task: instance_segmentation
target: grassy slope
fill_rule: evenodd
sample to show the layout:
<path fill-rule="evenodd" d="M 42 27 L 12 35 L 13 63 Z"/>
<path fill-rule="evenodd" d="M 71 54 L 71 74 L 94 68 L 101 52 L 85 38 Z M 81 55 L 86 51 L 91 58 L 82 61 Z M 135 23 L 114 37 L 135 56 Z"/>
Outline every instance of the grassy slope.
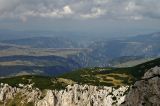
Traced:
<path fill-rule="evenodd" d="M 58 79 L 54 78 L 42 76 L 40 76 L 28 75 L 30 76 L 24 75 L 26 76 L 20 76 L 8 78 L 0 79 L 1 84 L 2 83 L 6 83 L 12 86 L 13 86 L 17 87 L 19 83 L 20 85 L 20 83 L 23 84 L 30 84 L 34 83 L 34 87 L 36 87 L 43 90 L 44 89 L 60 89 L 64 87 L 62 86 L 66 86 L 61 83 L 58 83 L 56 80 Z"/>
<path fill-rule="evenodd" d="M 137 65 L 137 66 L 126 68 L 97 68 L 99 67 L 93 68 L 79 69 L 79 70 L 64 74 L 60 76 L 55 78 L 51 77 L 33 76 L 21 76 L 9 78 L 0 79 L 0 82 L 7 83 L 10 85 L 14 86 L 18 86 L 19 83 L 29 84 L 30 83 L 35 83 L 33 87 L 37 87 L 41 89 L 61 89 L 65 87 L 65 86 L 69 84 L 68 82 L 72 81 L 77 83 L 84 84 L 99 85 L 103 86 L 104 85 L 117 87 L 123 85 L 129 84 L 133 84 L 136 80 L 140 79 L 147 70 L 155 66 L 160 66 L 160 58 L 141 64 Z M 61 79 L 65 79 L 65 81 L 61 80 L 63 81 L 58 80 L 61 78 Z"/>

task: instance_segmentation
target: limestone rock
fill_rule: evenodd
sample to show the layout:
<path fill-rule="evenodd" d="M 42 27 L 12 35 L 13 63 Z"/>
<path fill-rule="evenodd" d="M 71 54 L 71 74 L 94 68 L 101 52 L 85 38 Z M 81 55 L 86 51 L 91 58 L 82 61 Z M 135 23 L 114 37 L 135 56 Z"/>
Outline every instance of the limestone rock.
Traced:
<path fill-rule="evenodd" d="M 117 89 L 115 89 L 111 87 L 100 87 L 89 85 L 80 85 L 76 84 L 72 86 L 70 85 L 67 86 L 65 90 L 59 90 L 61 91 L 55 90 L 46 90 L 46 93 L 44 98 L 40 98 L 42 94 L 42 92 L 41 90 L 32 88 L 32 85 L 27 85 L 19 84 L 20 88 L 14 88 L 6 84 L 1 84 L 0 91 L 0 101 L 6 103 L 4 102 L 10 99 L 13 99 L 17 94 L 21 94 L 22 99 L 21 102 L 24 106 L 25 103 L 33 102 L 35 105 L 36 106 L 107 106 L 118 105 L 124 102 L 125 93 L 129 87 L 128 86 L 124 87 L 121 87 Z"/>
<path fill-rule="evenodd" d="M 157 76 L 160 76 L 160 67 L 157 67 L 157 66 L 149 70 L 145 73 L 143 78 L 141 79 L 145 79 Z"/>
<path fill-rule="evenodd" d="M 157 67 L 153 68 L 146 72 L 143 78 L 142 79 L 142 80 L 136 82 L 131 89 L 126 97 L 126 99 L 124 103 L 123 102 L 122 106 L 160 106 L 160 76 L 159 78 L 160 72 L 160 67 Z"/>

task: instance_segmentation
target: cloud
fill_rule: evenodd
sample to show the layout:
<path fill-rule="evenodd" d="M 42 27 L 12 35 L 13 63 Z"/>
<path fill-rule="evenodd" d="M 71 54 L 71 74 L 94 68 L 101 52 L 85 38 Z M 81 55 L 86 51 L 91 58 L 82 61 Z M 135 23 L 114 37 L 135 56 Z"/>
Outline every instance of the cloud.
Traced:
<path fill-rule="evenodd" d="M 65 16 L 70 15 L 74 13 L 70 7 L 70 6 L 67 5 L 63 7 L 58 9 L 59 8 L 55 9 L 57 8 L 53 9 L 55 8 L 51 9 L 47 9 L 46 7 L 43 7 L 43 9 L 39 11 L 35 10 L 33 10 L 27 11 L 21 14 L 23 18 L 24 17 L 36 17 L 51 18 L 61 18 Z"/>
<path fill-rule="evenodd" d="M 87 14 L 81 14 L 80 16 L 85 19 L 93 18 L 97 18 L 105 14 L 106 12 L 107 11 L 99 8 L 94 8 L 90 10 L 92 11 L 91 12 Z"/>
<path fill-rule="evenodd" d="M 137 20 L 141 20 L 145 18 L 148 19 L 148 18 L 153 19 L 160 19 L 160 1 L 158 0 L 0 0 L 0 19 L 6 18 L 11 19 L 20 19 L 24 22 L 26 22 L 28 18 L 64 18 L 85 19 L 94 19 L 98 18 L 113 19 L 122 19 Z"/>
<path fill-rule="evenodd" d="M 73 12 L 71 8 L 69 7 L 71 6 L 66 5 L 68 6 L 63 7 L 63 14 L 72 14 Z"/>

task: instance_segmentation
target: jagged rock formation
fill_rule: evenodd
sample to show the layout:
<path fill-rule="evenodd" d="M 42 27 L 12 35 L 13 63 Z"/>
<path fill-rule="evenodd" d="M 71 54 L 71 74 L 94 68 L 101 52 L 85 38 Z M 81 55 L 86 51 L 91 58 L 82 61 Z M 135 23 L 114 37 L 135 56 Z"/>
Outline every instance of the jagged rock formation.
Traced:
<path fill-rule="evenodd" d="M 10 85 L 6 84 L 1 83 L 0 88 L 0 106 L 2 105 L 3 106 L 8 106 L 12 105 L 10 106 L 14 105 L 18 106 L 19 105 L 24 104 L 24 106 L 30 103 L 33 103 L 38 100 L 39 97 L 40 99 L 41 92 L 40 90 L 36 88 L 37 89 L 33 89 L 32 86 L 33 85 L 28 85 L 24 86 L 23 84 L 19 84 L 19 88 L 8 86 Z M 20 104 L 17 104 L 18 103 Z"/>
<path fill-rule="evenodd" d="M 124 95 L 128 88 L 129 87 L 120 87 L 119 89 L 115 89 L 111 87 L 105 87 L 99 88 L 95 86 L 90 86 L 86 85 L 82 86 L 83 85 L 77 85 L 77 84 L 73 86 L 67 86 L 67 90 L 55 91 L 48 90 L 46 96 L 41 100 L 36 102 L 35 105 L 36 106 L 110 106 L 114 104 L 118 104 L 117 105 L 121 104 L 124 100 L 125 96 Z"/>
<path fill-rule="evenodd" d="M 14 88 L 6 84 L 1 84 L 0 91 L 0 100 L 2 103 L 0 104 L 6 104 L 10 102 L 15 102 L 16 106 L 18 106 L 21 104 L 26 105 L 30 103 L 32 103 L 32 105 L 39 106 L 107 106 L 118 105 L 124 102 L 126 92 L 129 87 L 128 86 L 124 87 L 121 87 L 117 89 L 115 89 L 111 87 L 101 87 L 85 85 L 80 85 L 76 84 L 72 86 L 68 85 L 65 90 L 59 90 L 61 91 L 55 90 L 46 90 L 46 92 L 45 93 L 41 91 L 38 89 L 33 89 L 31 85 L 23 86 L 25 85 L 20 84 L 19 86 L 23 88 Z M 16 104 L 17 99 L 19 100 L 18 104 Z M 15 101 L 8 101 L 10 100 L 14 99 L 13 100 Z M 12 103 L 11 103 L 9 104 L 14 104 Z"/>
<path fill-rule="evenodd" d="M 160 106 L 160 67 L 155 67 L 146 72 L 143 78 L 139 81 L 138 81 L 134 84 L 126 97 L 126 99 L 124 103 L 123 102 L 122 106 Z"/>

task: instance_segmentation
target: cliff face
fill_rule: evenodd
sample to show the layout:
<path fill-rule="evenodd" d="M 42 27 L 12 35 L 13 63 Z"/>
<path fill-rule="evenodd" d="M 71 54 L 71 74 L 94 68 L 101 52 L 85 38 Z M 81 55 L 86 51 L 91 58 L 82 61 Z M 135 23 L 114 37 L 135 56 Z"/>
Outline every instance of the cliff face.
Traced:
<path fill-rule="evenodd" d="M 124 106 L 160 106 L 160 67 L 156 67 L 154 68 L 153 68 L 146 72 L 144 76 L 141 80 L 136 82 L 131 88 L 127 96 L 126 95 L 126 99 L 125 102 L 121 105 Z"/>
<path fill-rule="evenodd" d="M 72 86 L 68 85 L 65 90 L 59 90 L 61 91 L 55 90 L 48 90 L 42 91 L 37 88 L 32 88 L 32 85 L 27 85 L 19 84 L 19 87 L 12 87 L 6 84 L 1 84 L 0 87 L 0 106 L 52 106 L 116 106 L 120 105 L 125 106 L 143 106 L 143 105 L 147 106 L 151 106 L 151 105 L 155 106 L 159 106 L 160 104 L 160 68 L 158 67 L 154 67 L 156 68 L 151 69 L 145 73 L 144 77 L 139 81 L 137 81 L 134 85 L 130 87 L 130 90 L 128 94 L 128 90 L 129 86 L 124 86 L 116 89 L 111 87 L 105 87 L 107 86 L 101 87 L 94 86 L 88 85 L 80 85 L 76 84 Z"/>

